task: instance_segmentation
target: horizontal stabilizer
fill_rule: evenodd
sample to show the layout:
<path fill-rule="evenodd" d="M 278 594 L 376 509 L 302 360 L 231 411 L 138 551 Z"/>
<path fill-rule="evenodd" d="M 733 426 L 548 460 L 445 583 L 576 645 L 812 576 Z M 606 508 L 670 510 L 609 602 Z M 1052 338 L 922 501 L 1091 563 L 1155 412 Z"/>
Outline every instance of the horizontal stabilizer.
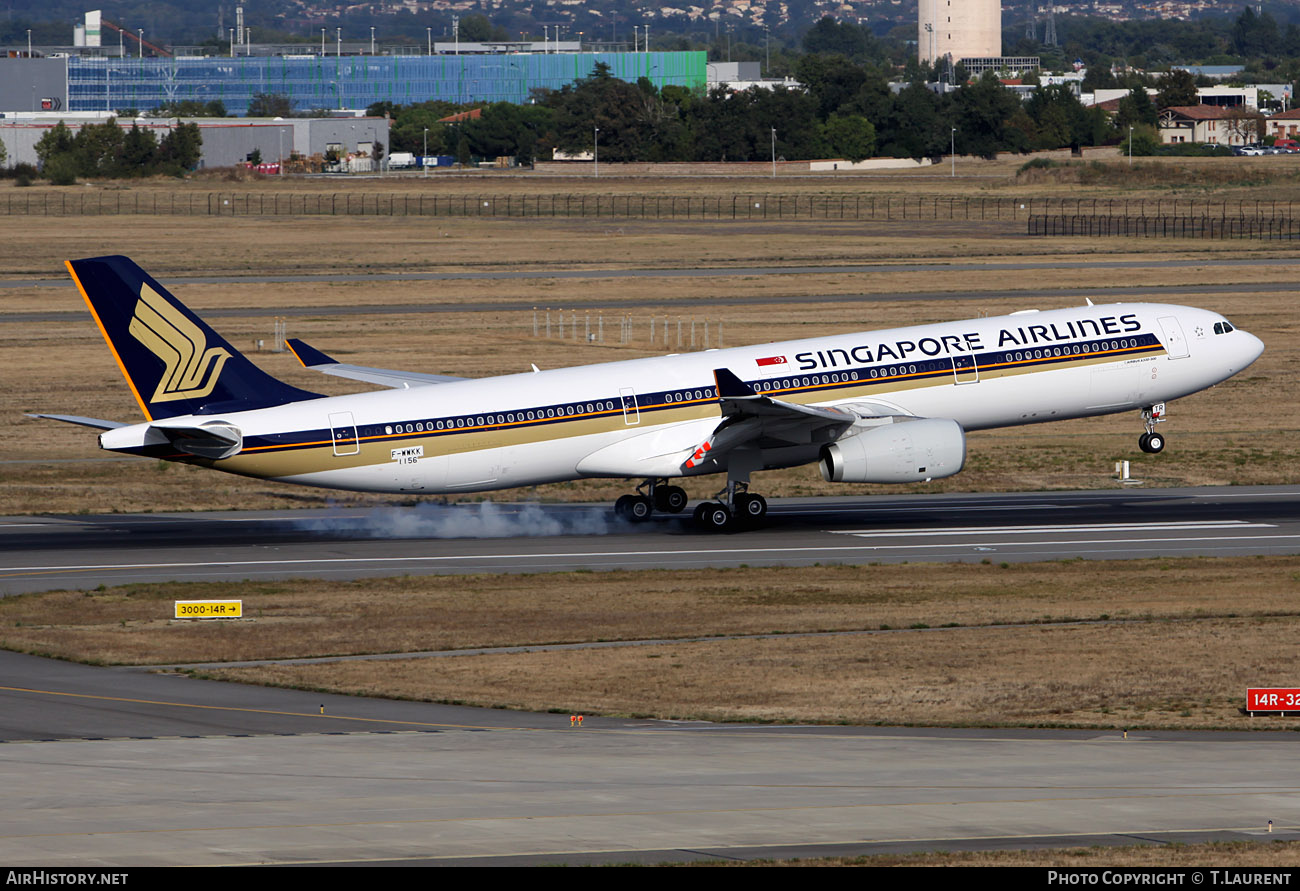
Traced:
<path fill-rule="evenodd" d="M 460 381 L 466 378 L 451 376 L 426 374 L 360 366 L 341 363 L 299 339 L 291 338 L 285 342 L 304 367 L 326 374 L 399 389 Z"/>
<path fill-rule="evenodd" d="M 28 413 L 27 416 L 33 418 L 49 419 L 104 430 L 116 429 L 127 425 L 123 423 L 86 417 L 53 414 L 35 413 Z"/>

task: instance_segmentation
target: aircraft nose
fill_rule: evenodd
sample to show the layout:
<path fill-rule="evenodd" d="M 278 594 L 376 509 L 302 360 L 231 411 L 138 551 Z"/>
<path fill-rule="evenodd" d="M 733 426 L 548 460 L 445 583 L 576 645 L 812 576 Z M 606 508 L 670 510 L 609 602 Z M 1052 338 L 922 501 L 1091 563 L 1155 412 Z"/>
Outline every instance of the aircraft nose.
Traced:
<path fill-rule="evenodd" d="M 1233 371 L 1240 371 L 1252 364 L 1261 356 L 1264 350 L 1264 344 L 1258 337 L 1238 329 L 1238 333 L 1242 335 L 1238 349 L 1237 367 Z"/>
<path fill-rule="evenodd" d="M 1246 364 L 1249 365 L 1258 359 L 1262 354 L 1264 350 L 1264 344 L 1259 338 L 1251 334 L 1247 333 L 1247 351 L 1248 358 Z"/>

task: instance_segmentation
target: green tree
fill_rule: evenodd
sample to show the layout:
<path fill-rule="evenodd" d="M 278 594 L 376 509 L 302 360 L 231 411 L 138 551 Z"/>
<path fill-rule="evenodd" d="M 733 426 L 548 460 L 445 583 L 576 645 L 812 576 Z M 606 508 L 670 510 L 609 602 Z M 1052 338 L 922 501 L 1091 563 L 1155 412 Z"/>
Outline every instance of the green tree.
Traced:
<path fill-rule="evenodd" d="M 160 140 L 157 156 L 160 170 L 176 174 L 195 169 L 201 157 L 202 137 L 199 125 L 192 123 L 180 123 Z"/>
<path fill-rule="evenodd" d="M 1094 133 L 1094 120 L 1070 88 L 1062 84 L 1049 84 L 1036 89 L 1025 106 L 1028 113 L 1034 120 L 1038 132 L 1034 148 L 1048 149 L 1069 146 L 1073 148 L 1096 144 L 1105 138 L 1106 127 L 1103 118 L 1101 134 Z"/>
<path fill-rule="evenodd" d="M 163 104 L 147 112 L 147 116 L 154 118 L 177 117 L 226 117 L 228 114 L 223 102 L 219 100 L 204 102 L 197 100 L 179 100 Z"/>
<path fill-rule="evenodd" d="M 752 160 L 758 133 L 758 125 L 752 113 L 752 90 L 733 95 L 724 88 L 717 87 L 703 99 L 691 105 L 688 114 L 688 126 L 693 136 L 692 159 L 704 161 Z"/>
<path fill-rule="evenodd" d="M 1022 105 L 1014 111 L 1007 121 L 1003 136 L 1004 143 L 1007 150 L 1019 153 L 1026 153 L 1039 144 L 1039 138 L 1037 124 Z"/>
<path fill-rule="evenodd" d="M 853 23 L 842 23 L 829 16 L 825 16 L 806 32 L 802 40 L 804 52 L 811 55 L 822 54 L 832 54 L 859 60 L 884 58 L 884 50 L 869 28 Z"/>
<path fill-rule="evenodd" d="M 461 19 L 459 23 L 459 36 L 461 40 L 472 42 L 502 41 L 509 39 L 509 33 L 504 27 L 494 26 L 486 16 L 479 14 L 470 14 Z"/>
<path fill-rule="evenodd" d="M 43 166 L 43 172 L 53 185 L 61 186 L 74 184 L 77 179 L 77 170 L 75 160 L 70 152 L 51 156 Z"/>
<path fill-rule="evenodd" d="M 119 163 L 125 140 L 124 133 L 114 117 L 100 124 L 88 124 L 82 127 L 73 139 L 72 154 L 79 175 L 84 177 L 99 176 L 115 176 L 121 172 Z"/>
<path fill-rule="evenodd" d="M 1119 145 L 1120 155 L 1148 156 L 1156 154 L 1160 146 L 1160 139 L 1154 128 L 1143 125 L 1134 128 L 1131 133 L 1131 141 L 1128 135 Z"/>
<path fill-rule="evenodd" d="M 1002 85 L 993 72 L 989 71 L 973 84 L 960 87 L 954 94 L 954 120 L 957 131 L 955 137 L 959 152 L 992 159 L 1004 147 L 1007 122 L 1019 104 L 1019 99 Z"/>
<path fill-rule="evenodd" d="M 1190 106 L 1200 104 L 1195 78 L 1190 72 L 1182 69 L 1174 69 L 1165 74 L 1159 82 L 1159 88 L 1156 98 L 1156 104 L 1161 109 L 1178 106 Z"/>
<path fill-rule="evenodd" d="M 1252 7 L 1247 5 L 1234 24 L 1232 30 L 1232 41 L 1235 51 L 1241 56 L 1254 57 L 1276 54 L 1279 47 L 1279 34 L 1276 21 L 1266 12 L 1257 15 Z"/>
<path fill-rule="evenodd" d="M 887 127 L 883 132 L 881 153 L 894 157 L 935 158 L 947 153 L 950 145 L 951 127 L 948 104 L 920 82 L 914 82 L 898 94 Z"/>
<path fill-rule="evenodd" d="M 1158 120 L 1158 112 L 1145 88 L 1140 86 L 1134 86 L 1127 95 L 1120 100 L 1119 106 L 1115 119 L 1116 125 L 1121 132 L 1126 132 L 1128 127 L 1140 124 L 1155 126 Z"/>
<path fill-rule="evenodd" d="M 1099 89 L 1113 89 L 1119 87 L 1119 83 L 1111 70 L 1111 61 L 1109 57 L 1102 55 L 1096 58 L 1089 64 L 1080 89 L 1085 92 L 1094 92 Z"/>
<path fill-rule="evenodd" d="M 466 109 L 465 106 L 438 100 L 431 100 L 426 102 L 405 106 L 393 106 L 392 111 L 392 121 L 389 134 L 389 144 L 392 151 L 419 153 L 425 153 L 425 128 L 428 128 L 428 154 L 440 154 L 451 153 L 455 143 L 455 136 L 447 131 L 446 125 L 439 123 L 439 119 Z"/>
<path fill-rule="evenodd" d="M 156 169 L 158 143 L 154 133 L 150 130 L 140 128 L 137 124 L 133 123 L 131 129 L 124 134 L 116 165 L 119 175 L 130 176 L 143 176 L 153 174 Z"/>
<path fill-rule="evenodd" d="M 288 96 L 275 93 L 255 93 L 249 103 L 246 117 L 292 117 L 292 102 Z"/>
<path fill-rule="evenodd" d="M 875 149 L 876 131 L 871 122 L 861 115 L 832 115 L 827 121 L 825 129 L 826 139 L 832 152 L 842 156 L 853 163 L 871 157 Z"/>
<path fill-rule="evenodd" d="M 867 77 L 865 70 L 842 55 L 819 54 L 802 56 L 795 64 L 795 77 L 818 102 L 818 115 L 823 119 L 838 111 L 853 100 L 866 83 Z"/>
<path fill-rule="evenodd" d="M 751 95 L 753 115 L 757 128 L 749 155 L 752 160 L 769 159 L 771 152 L 771 130 L 776 129 L 777 155 L 790 159 L 805 159 L 824 158 L 831 154 L 825 138 L 825 128 L 818 116 L 818 106 L 814 98 L 799 90 L 753 88 L 746 92 Z"/>
<path fill-rule="evenodd" d="M 648 147 L 641 113 L 642 97 L 636 86 L 611 76 L 607 64 L 597 62 L 591 75 L 550 94 L 549 101 L 554 113 L 555 130 L 559 147 L 568 152 L 590 151 L 598 130 L 600 156 L 612 161 L 639 160 L 646 157 Z"/>
<path fill-rule="evenodd" d="M 61 119 L 56 125 L 45 133 L 37 142 L 35 146 L 35 152 L 42 167 L 56 156 L 69 154 L 72 150 L 74 135 Z"/>
<path fill-rule="evenodd" d="M 520 163 L 529 164 L 540 154 L 548 154 L 552 149 L 555 137 L 552 128 L 552 110 L 544 106 L 523 106 L 502 102 L 485 107 L 480 118 L 467 121 L 461 125 L 472 154 L 483 157 L 514 156 Z"/>

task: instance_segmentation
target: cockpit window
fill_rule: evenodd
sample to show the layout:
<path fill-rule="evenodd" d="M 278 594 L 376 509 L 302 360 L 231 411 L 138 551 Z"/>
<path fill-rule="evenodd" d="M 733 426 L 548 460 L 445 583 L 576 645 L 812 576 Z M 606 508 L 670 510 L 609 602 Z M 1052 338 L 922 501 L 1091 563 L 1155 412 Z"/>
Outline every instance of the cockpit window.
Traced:
<path fill-rule="evenodd" d="M 1217 322 L 1213 327 L 1214 334 L 1225 334 L 1234 330 L 1233 326 L 1227 321 Z"/>

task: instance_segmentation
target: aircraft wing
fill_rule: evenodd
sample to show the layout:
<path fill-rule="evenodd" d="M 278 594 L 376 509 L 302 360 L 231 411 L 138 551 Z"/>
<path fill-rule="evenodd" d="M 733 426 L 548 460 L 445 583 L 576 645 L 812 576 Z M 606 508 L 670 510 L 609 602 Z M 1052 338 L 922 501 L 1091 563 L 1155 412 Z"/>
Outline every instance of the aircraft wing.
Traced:
<path fill-rule="evenodd" d="M 400 389 L 459 381 L 466 378 L 452 376 L 426 374 L 360 366 L 341 363 L 299 339 L 291 338 L 285 342 L 304 367 L 327 374 Z"/>
<path fill-rule="evenodd" d="M 731 450 L 742 447 L 770 449 L 832 441 L 863 416 L 843 409 L 808 406 L 776 399 L 758 394 L 726 368 L 713 370 L 723 418 L 710 436 L 698 446 L 682 465 L 685 470 L 696 469 L 711 460 L 720 460 Z"/>

